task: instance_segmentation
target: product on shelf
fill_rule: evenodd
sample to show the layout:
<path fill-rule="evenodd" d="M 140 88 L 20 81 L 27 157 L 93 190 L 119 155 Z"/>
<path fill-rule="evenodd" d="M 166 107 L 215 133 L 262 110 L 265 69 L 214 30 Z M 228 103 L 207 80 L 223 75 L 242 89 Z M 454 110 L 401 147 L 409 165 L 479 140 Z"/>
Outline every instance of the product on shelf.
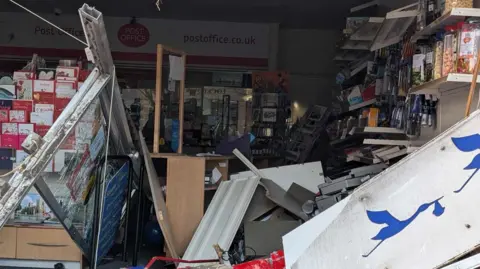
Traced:
<path fill-rule="evenodd" d="M 459 49 L 457 67 L 457 72 L 462 73 L 466 73 L 470 74 L 473 73 L 477 57 L 478 43 L 477 39 L 480 34 L 480 21 L 471 21 L 468 23 L 463 24 L 459 34 Z"/>
<path fill-rule="evenodd" d="M 21 149 L 21 145 L 30 133 L 34 132 L 43 137 L 48 131 L 55 120 L 67 106 L 70 101 L 77 92 L 78 87 L 86 78 L 90 71 L 82 70 L 78 67 L 60 66 L 56 68 L 39 68 L 33 71 L 15 71 L 8 85 L 4 85 L 5 79 L 0 86 L 0 148 L 0 152 L 6 149 L 13 151 L 12 157 L 8 157 L 10 163 L 5 166 L 9 169 L 13 168 L 12 164 L 18 165 L 23 161 L 25 153 Z M 94 129 L 93 124 L 96 119 L 96 108 L 99 103 L 93 103 L 82 118 L 82 122 L 77 125 L 75 129 L 59 147 L 63 150 L 73 151 L 78 150 L 85 151 L 85 145 L 90 143 Z M 45 172 L 59 172 L 63 165 L 57 165 L 54 160 L 46 167 Z M 5 155 L 0 154 L 0 159 L 8 155 L 10 151 L 4 151 Z M 4 164 L 0 163 L 0 168 Z"/>
<path fill-rule="evenodd" d="M 473 8 L 473 0 L 445 0 L 445 5 L 444 14 L 448 13 L 449 12 L 454 8 Z"/>
<path fill-rule="evenodd" d="M 434 51 L 434 79 L 438 79 L 442 77 L 443 54 L 444 49 L 444 45 L 443 38 L 442 34 L 436 34 L 436 39 Z"/>
<path fill-rule="evenodd" d="M 425 54 L 419 52 L 414 55 L 413 54 L 412 74 L 412 79 L 413 85 L 420 85 L 424 83 L 425 81 Z"/>
<path fill-rule="evenodd" d="M 442 76 L 446 76 L 450 73 L 454 72 L 455 60 L 455 47 L 456 41 L 455 43 L 456 35 L 456 27 L 454 26 L 448 26 L 445 28 L 444 45 L 443 61 L 442 70 Z"/>

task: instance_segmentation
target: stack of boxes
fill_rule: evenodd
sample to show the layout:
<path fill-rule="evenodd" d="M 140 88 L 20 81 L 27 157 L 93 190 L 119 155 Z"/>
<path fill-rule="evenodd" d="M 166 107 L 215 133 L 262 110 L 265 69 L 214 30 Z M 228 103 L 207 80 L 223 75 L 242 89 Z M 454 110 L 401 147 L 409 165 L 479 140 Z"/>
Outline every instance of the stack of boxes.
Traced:
<path fill-rule="evenodd" d="M 1 126 L 0 143 L 0 154 L 10 154 L 10 158 L 0 158 L 0 169 L 12 169 L 23 161 L 27 155 L 21 148 L 21 144 L 32 131 L 43 137 L 79 89 L 88 75 L 89 71 L 82 70 L 78 67 L 64 67 L 60 66 L 55 69 L 40 68 L 35 72 L 20 71 L 14 72 L 13 77 L 14 85 L 0 86 L 5 92 L 0 96 L 5 98 L 0 100 L 0 122 Z M 88 113 L 77 126 L 74 133 L 69 136 L 66 141 L 62 143 L 60 149 L 54 159 L 46 169 L 45 172 L 60 172 L 64 166 L 68 153 L 74 153 L 85 149 L 85 144 L 89 144 L 93 134 L 93 123 L 95 119 L 95 110 Z"/>

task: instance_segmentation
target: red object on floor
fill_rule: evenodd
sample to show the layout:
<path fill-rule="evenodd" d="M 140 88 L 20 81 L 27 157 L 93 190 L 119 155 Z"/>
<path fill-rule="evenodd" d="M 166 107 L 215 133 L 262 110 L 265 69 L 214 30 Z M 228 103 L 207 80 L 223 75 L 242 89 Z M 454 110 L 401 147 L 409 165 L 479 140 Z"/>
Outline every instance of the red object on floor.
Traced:
<path fill-rule="evenodd" d="M 284 251 L 280 250 L 275 252 L 271 253 L 270 258 L 261 259 L 252 261 L 245 263 L 233 266 L 233 269 L 285 269 Z"/>
<path fill-rule="evenodd" d="M 286 265 L 285 264 L 284 254 L 283 250 L 278 250 L 280 251 L 273 252 L 271 255 L 272 265 L 272 269 L 285 269 Z"/>
<path fill-rule="evenodd" d="M 267 259 L 263 259 L 251 261 L 246 263 L 243 263 L 238 265 L 234 265 L 233 268 L 234 269 L 272 269 L 271 264 L 269 260 L 270 260 L 268 257 Z"/>
<path fill-rule="evenodd" d="M 157 261 L 164 261 L 178 263 L 207 263 L 218 262 L 218 259 L 202 260 L 194 260 L 192 261 L 174 258 L 165 257 L 161 256 L 154 256 L 149 262 L 144 268 L 144 269 L 148 269 Z"/>

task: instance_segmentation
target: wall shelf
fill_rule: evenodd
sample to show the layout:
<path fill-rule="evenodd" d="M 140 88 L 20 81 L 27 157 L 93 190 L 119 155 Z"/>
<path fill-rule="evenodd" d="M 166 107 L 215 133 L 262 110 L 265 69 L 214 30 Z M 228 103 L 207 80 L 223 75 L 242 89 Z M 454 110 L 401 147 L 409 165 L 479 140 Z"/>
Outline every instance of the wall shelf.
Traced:
<path fill-rule="evenodd" d="M 374 98 L 375 99 L 368 100 L 358 104 L 352 105 L 349 107 L 349 111 L 351 111 L 368 106 L 373 104 L 376 103 L 376 99 Z"/>
<path fill-rule="evenodd" d="M 414 42 L 422 38 L 427 38 L 435 33 L 439 30 L 445 28 L 445 26 L 452 25 L 464 21 L 468 17 L 480 17 L 480 9 L 472 8 L 453 8 L 451 11 L 443 15 L 424 28 L 424 29 L 415 33 L 411 38 L 412 42 Z"/>
<path fill-rule="evenodd" d="M 425 94 L 440 95 L 443 93 L 454 90 L 467 87 L 470 85 L 472 78 L 472 74 L 466 74 L 452 73 L 447 76 L 437 79 L 412 88 L 411 87 L 410 94 Z M 477 79 L 477 82 L 480 82 L 480 75 Z"/>

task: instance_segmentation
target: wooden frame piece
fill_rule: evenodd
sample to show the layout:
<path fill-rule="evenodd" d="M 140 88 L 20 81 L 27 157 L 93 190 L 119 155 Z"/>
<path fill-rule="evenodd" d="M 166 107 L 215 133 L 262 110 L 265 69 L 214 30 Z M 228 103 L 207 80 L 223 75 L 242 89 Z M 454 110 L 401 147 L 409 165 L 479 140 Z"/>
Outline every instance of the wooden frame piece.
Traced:
<path fill-rule="evenodd" d="M 161 114 L 162 90 L 162 78 L 163 56 L 164 54 L 171 55 L 181 56 L 183 60 L 184 65 L 186 64 L 186 53 L 177 49 L 171 48 L 167 46 L 161 44 L 157 44 L 156 76 L 155 100 L 155 104 L 154 117 L 155 115 L 154 130 L 153 153 L 155 154 L 159 153 L 160 125 Z M 184 102 L 185 80 L 185 76 L 186 70 L 185 65 L 183 78 L 180 82 L 179 105 L 179 143 L 177 153 L 183 153 L 183 132 L 184 110 Z"/>

